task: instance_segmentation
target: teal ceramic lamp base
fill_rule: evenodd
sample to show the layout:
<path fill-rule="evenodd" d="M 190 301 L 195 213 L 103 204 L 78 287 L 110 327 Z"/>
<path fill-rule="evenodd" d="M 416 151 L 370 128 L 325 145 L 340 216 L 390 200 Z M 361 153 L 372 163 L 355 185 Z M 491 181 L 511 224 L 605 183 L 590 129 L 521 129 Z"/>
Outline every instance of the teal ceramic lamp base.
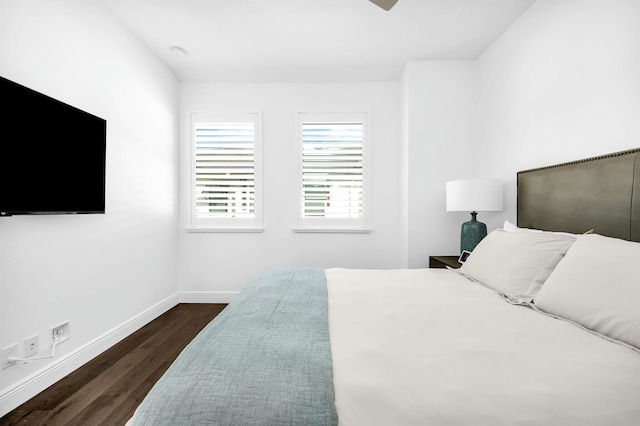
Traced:
<path fill-rule="evenodd" d="M 487 236 L 487 229 L 484 223 L 477 221 L 476 217 L 478 212 L 473 212 L 471 212 L 472 218 L 471 220 L 462 224 L 461 233 L 461 243 L 460 248 L 461 254 L 464 250 L 471 252 L 483 238 Z"/>

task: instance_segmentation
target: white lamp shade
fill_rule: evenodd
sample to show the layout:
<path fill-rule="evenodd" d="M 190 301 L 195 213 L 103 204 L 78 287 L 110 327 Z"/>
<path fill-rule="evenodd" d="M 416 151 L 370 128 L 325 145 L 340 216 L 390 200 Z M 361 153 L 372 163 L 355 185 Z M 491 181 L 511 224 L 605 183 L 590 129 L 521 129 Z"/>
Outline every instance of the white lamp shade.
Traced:
<path fill-rule="evenodd" d="M 446 211 L 465 211 L 469 212 L 476 211 L 503 211 L 503 180 L 494 178 L 475 178 L 473 179 L 463 179 L 446 182 Z"/>

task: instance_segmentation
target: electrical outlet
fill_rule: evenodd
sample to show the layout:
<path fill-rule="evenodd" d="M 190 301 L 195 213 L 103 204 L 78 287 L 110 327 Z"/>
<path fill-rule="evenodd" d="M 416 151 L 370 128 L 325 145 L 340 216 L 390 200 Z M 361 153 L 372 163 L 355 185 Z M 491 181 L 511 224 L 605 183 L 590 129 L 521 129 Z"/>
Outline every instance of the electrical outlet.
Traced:
<path fill-rule="evenodd" d="M 18 357 L 17 351 L 18 351 L 18 344 L 13 344 L 9 346 L 2 349 L 0 353 L 0 369 L 4 369 L 11 366 L 16 364 L 16 361 L 9 362 L 8 357 Z"/>
<path fill-rule="evenodd" d="M 58 344 L 67 340 L 70 338 L 69 321 L 64 322 L 59 324 L 55 326 L 50 329 L 50 335 L 51 345 L 53 346 L 54 341 L 57 340 L 57 344 Z"/>
<path fill-rule="evenodd" d="M 24 358 L 30 357 L 37 353 L 39 350 L 39 335 L 35 335 L 30 337 L 24 340 Z"/>

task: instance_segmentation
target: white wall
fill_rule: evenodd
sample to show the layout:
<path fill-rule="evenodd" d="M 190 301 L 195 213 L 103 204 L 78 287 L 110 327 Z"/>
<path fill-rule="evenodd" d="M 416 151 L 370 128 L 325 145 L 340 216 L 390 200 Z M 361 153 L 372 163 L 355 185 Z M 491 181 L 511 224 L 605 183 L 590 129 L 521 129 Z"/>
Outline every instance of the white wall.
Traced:
<path fill-rule="evenodd" d="M 402 83 L 403 138 L 402 149 L 403 175 L 403 254 L 408 267 L 423 267 L 430 254 L 457 254 L 459 246 L 459 227 L 469 216 L 464 213 L 445 212 L 445 181 L 466 177 L 498 177 L 505 180 L 505 212 L 482 212 L 478 217 L 490 230 L 500 226 L 505 218 L 516 222 L 516 173 L 521 170 L 613 152 L 640 146 L 640 2 L 636 0 L 538 0 L 475 61 L 418 61 L 407 64 Z"/>
<path fill-rule="evenodd" d="M 18 216 L 0 219 L 0 348 L 18 342 L 21 356 L 23 339 L 37 333 L 40 337 L 40 356 L 50 353 L 47 336 L 50 326 L 70 320 L 71 339 L 57 347 L 55 362 L 35 361 L 28 365 L 19 364 L 0 371 L 0 416 L 91 358 L 148 318 L 143 313 L 155 314 L 177 302 L 177 84 L 172 74 L 153 56 L 116 23 L 94 2 L 55 0 L 1 0 L 0 5 L 0 75 L 106 119 L 107 129 L 106 214 L 70 216 Z M 4 137 L 2 144 L 22 142 Z M 28 109 L 28 105 L 4 105 L 10 107 Z"/>
<path fill-rule="evenodd" d="M 404 155 L 403 160 L 404 187 L 403 191 L 406 219 L 406 260 L 408 268 L 427 267 L 429 255 L 446 255 L 460 253 L 460 227 L 463 222 L 470 220 L 469 212 L 445 212 L 445 185 L 448 180 L 477 177 L 494 177 L 492 171 L 483 170 L 482 162 L 487 150 L 478 145 L 476 134 L 475 77 L 475 63 L 471 61 L 415 61 L 407 64 L 402 80 L 403 88 L 404 129 L 403 140 Z M 497 213 L 482 213 L 477 217 L 491 229 L 495 228 Z"/>
<path fill-rule="evenodd" d="M 640 146 L 640 0 L 537 0 L 477 61 L 477 85 L 478 142 L 488 153 L 483 158 L 484 166 L 508 180 L 505 218 L 516 221 L 516 171 L 619 151 Z"/>
<path fill-rule="evenodd" d="M 401 235 L 400 178 L 400 83 L 369 83 L 365 84 L 248 84 L 226 85 L 204 84 L 180 84 L 181 219 L 180 244 L 180 288 L 182 292 L 192 292 L 192 300 L 225 300 L 242 289 L 259 273 L 267 268 L 278 266 L 352 267 L 357 268 L 395 268 L 401 265 L 400 242 Z M 264 233 L 187 233 L 184 229 L 188 224 L 189 202 L 189 112 L 209 110 L 262 110 L 263 142 Z M 298 208 L 298 147 L 296 142 L 297 112 L 337 111 L 369 112 L 372 149 L 371 234 L 310 234 L 294 233 Z"/>

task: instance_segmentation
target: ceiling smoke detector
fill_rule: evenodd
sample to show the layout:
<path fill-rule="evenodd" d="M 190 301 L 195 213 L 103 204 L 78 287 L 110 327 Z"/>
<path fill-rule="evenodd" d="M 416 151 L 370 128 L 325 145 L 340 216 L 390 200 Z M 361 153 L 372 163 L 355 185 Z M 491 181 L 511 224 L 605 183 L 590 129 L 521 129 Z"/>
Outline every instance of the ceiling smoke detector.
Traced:
<path fill-rule="evenodd" d="M 188 53 L 187 52 L 186 50 L 178 46 L 171 46 L 170 49 L 171 52 L 174 57 L 178 58 L 182 58 L 186 57 Z"/>

